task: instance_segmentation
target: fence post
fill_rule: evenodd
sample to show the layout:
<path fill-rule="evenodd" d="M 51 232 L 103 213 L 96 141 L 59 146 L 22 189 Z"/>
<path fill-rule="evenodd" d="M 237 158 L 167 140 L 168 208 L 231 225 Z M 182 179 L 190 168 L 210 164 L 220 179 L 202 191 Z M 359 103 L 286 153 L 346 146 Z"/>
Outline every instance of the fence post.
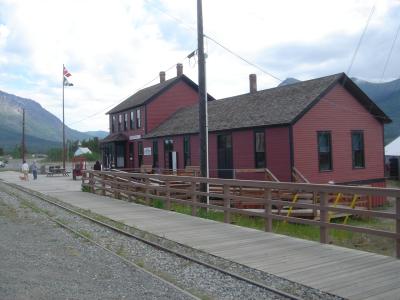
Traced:
<path fill-rule="evenodd" d="M 115 175 L 113 178 L 113 183 L 112 187 L 114 190 L 114 198 L 117 199 L 119 198 L 119 194 L 117 190 L 118 189 L 119 189 L 118 180 Z"/>
<path fill-rule="evenodd" d="M 84 184 L 86 179 L 86 171 L 83 171 L 81 180 L 82 184 Z"/>
<path fill-rule="evenodd" d="M 225 223 L 229 223 L 231 222 L 230 211 L 228 211 L 225 209 L 230 208 L 230 200 L 229 196 L 230 192 L 230 188 L 228 185 L 224 184 L 223 186 L 224 202 L 224 221 Z"/>
<path fill-rule="evenodd" d="M 145 203 L 148 205 L 150 205 L 149 188 L 149 184 L 150 182 L 148 177 L 146 177 L 145 180 Z"/>
<path fill-rule="evenodd" d="M 192 216 L 196 216 L 197 214 L 197 207 L 195 206 L 196 200 L 197 202 L 197 197 L 195 193 L 196 191 L 196 182 L 191 182 L 191 186 L 190 191 L 191 194 L 192 208 L 191 212 Z"/>
<path fill-rule="evenodd" d="M 104 181 L 106 180 L 106 176 L 102 175 L 101 174 L 102 186 L 102 195 L 105 196 L 106 194 L 105 186 L 105 182 Z"/>
<path fill-rule="evenodd" d="M 323 243 L 328 243 L 329 239 L 329 234 L 327 226 L 328 220 L 329 219 L 327 207 L 328 205 L 328 195 L 326 192 L 322 192 L 321 194 L 320 192 L 320 242 Z"/>
<path fill-rule="evenodd" d="M 171 209 L 171 205 L 170 196 L 171 196 L 170 189 L 170 181 L 166 181 L 166 187 L 167 191 L 166 194 L 167 198 L 166 205 L 166 209 L 169 210 Z"/>
<path fill-rule="evenodd" d="M 400 259 L 400 197 L 398 197 L 397 196 L 395 205 L 396 207 L 396 231 L 397 237 L 395 242 L 396 246 L 396 258 Z"/>
<path fill-rule="evenodd" d="M 90 173 L 89 176 L 90 192 L 93 193 L 94 193 L 94 177 L 93 173 Z"/>
<path fill-rule="evenodd" d="M 267 188 L 266 187 L 264 196 L 265 200 L 265 226 L 264 230 L 268 232 L 271 232 L 272 230 L 272 203 L 271 205 L 272 196 L 271 189 Z"/>

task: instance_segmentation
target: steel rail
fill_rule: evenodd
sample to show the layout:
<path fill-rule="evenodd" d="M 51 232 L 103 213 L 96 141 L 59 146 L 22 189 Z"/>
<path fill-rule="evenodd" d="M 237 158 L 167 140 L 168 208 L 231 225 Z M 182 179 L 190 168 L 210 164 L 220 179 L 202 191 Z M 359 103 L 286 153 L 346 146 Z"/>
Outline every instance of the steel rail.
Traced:
<path fill-rule="evenodd" d="M 304 299 L 295 295 L 290 294 L 284 291 L 271 287 L 259 282 L 223 269 L 219 267 L 178 252 L 163 246 L 157 243 L 147 240 L 137 235 L 118 228 L 104 222 L 97 220 L 90 216 L 84 214 L 80 212 L 67 207 L 61 204 L 52 201 L 48 199 L 41 194 L 37 192 L 33 191 L 11 183 L 5 182 L 1 180 L 4 183 L 15 188 L 16 189 L 47 202 L 76 215 L 112 230 L 123 235 L 133 238 L 146 244 L 163 251 L 168 252 L 176 256 L 198 264 L 232 277 L 249 284 L 253 285 L 291 300 L 304 300 Z M 110 221 L 117 222 L 112 220 Z"/>
<path fill-rule="evenodd" d="M 127 259 L 113 251 L 105 247 L 94 240 L 86 236 L 78 231 L 43 212 L 43 213 L 47 218 L 55 223 L 61 227 L 64 228 L 82 238 L 118 258 L 128 265 L 135 268 L 144 273 L 152 277 L 157 279 L 178 291 L 193 299 L 200 300 L 201 299 L 169 281 L 168 281 L 161 277 L 149 271 L 130 260 Z M 61 208 L 63 206 L 52 202 L 53 201 L 46 200 L 39 196 L 34 194 L 30 194 L 30 196 L 33 196 L 52 204 L 56 205 Z M 25 202 L 22 204 L 32 209 L 36 208 Z M 27 193 L 27 191 L 18 188 L 14 186 L 17 189 L 23 192 Z M 72 210 L 68 210 L 69 212 L 73 212 Z"/>

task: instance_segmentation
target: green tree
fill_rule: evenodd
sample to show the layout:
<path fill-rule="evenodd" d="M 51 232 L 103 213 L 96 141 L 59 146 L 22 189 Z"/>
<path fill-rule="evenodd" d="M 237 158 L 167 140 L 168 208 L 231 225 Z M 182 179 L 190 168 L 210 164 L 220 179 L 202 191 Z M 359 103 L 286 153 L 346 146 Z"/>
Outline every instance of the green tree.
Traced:
<path fill-rule="evenodd" d="M 21 146 L 19 145 L 15 145 L 14 149 L 11 152 L 11 156 L 16 159 L 20 159 L 22 156 Z M 25 155 L 27 152 L 26 147 L 25 149 Z"/>
<path fill-rule="evenodd" d="M 53 148 L 49 150 L 48 150 L 47 154 L 48 156 L 48 160 L 51 161 L 62 161 L 62 155 L 63 153 L 62 148 Z"/>
<path fill-rule="evenodd" d="M 4 151 L 3 148 L 0 148 L 0 156 L 3 156 L 4 155 Z"/>

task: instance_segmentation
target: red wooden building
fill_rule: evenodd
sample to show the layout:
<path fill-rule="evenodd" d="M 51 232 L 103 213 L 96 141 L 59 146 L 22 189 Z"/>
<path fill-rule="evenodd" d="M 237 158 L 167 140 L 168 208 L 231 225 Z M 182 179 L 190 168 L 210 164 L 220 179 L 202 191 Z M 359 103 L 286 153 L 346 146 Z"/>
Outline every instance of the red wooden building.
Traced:
<path fill-rule="evenodd" d="M 240 173 L 244 169 L 268 169 L 281 181 L 293 181 L 293 170 L 296 170 L 312 183 L 334 183 L 384 185 L 384 151 L 383 134 L 384 124 L 392 120 L 349 78 L 344 73 L 329 76 L 264 90 L 257 91 L 255 74 L 250 76 L 250 92 L 242 95 L 216 100 L 209 96 L 208 112 L 209 132 L 209 165 L 211 177 L 253 179 L 263 179 L 259 173 Z M 198 111 L 198 86 L 182 73 L 182 65 L 177 65 L 177 77 L 165 81 L 165 73 L 160 72 L 160 83 L 139 91 L 108 112 L 110 119 L 110 135 L 103 140 L 103 163 L 106 167 L 129 168 L 138 168 L 142 165 L 150 165 L 158 172 L 164 169 L 183 169 L 188 166 L 199 166 Z"/>

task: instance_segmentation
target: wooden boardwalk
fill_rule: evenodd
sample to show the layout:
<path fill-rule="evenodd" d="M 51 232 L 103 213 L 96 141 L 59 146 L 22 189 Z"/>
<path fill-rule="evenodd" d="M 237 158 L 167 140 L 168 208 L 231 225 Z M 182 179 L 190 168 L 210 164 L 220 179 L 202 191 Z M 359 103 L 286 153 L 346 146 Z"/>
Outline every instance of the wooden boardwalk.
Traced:
<path fill-rule="evenodd" d="M 350 299 L 400 299 L 400 261 L 390 257 L 329 245 L 294 238 L 194 217 L 126 202 L 107 197 L 81 192 L 80 181 L 74 181 L 69 177 L 61 177 L 47 178 L 41 175 L 37 181 L 24 182 L 19 180 L 17 172 L 0 172 L 0 179 L 21 185 L 84 209 L 89 209 L 94 212 L 137 228 L 238 263 L 257 269 L 306 285 Z"/>

